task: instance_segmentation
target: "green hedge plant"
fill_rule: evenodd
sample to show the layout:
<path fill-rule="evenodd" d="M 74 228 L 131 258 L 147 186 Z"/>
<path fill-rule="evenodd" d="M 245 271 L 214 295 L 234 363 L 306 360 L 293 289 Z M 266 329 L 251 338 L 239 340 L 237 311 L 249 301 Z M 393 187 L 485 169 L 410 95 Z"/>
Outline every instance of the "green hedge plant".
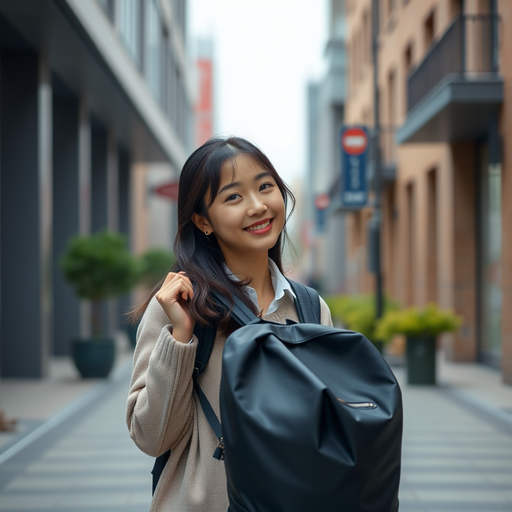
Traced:
<path fill-rule="evenodd" d="M 452 332 L 458 329 L 463 319 L 449 310 L 442 310 L 434 303 L 430 303 L 424 308 L 411 307 L 400 311 L 389 311 L 379 321 L 377 325 L 376 332 L 377 336 L 382 337 L 389 338 L 396 334 L 401 334 L 407 337 L 426 337 L 435 338 L 440 334 L 446 332 Z"/>
<path fill-rule="evenodd" d="M 136 258 L 128 251 L 126 236 L 105 230 L 94 234 L 85 236 L 76 235 L 69 240 L 67 247 L 60 260 L 60 264 L 66 279 L 73 287 L 78 297 L 91 301 L 93 305 L 92 314 L 93 337 L 101 337 L 101 303 L 106 299 L 126 294 L 133 288 L 139 278 L 140 268 Z"/>
<path fill-rule="evenodd" d="M 326 301 L 330 308 L 332 317 L 340 321 L 346 328 L 360 333 L 373 342 L 382 342 L 386 343 L 391 340 L 391 336 L 381 336 L 376 333 L 376 327 L 377 323 L 376 318 L 375 297 L 368 295 L 360 295 L 356 296 L 348 295 L 339 295 L 337 296 L 326 297 Z M 399 305 L 385 297 L 384 302 L 384 312 L 397 310 Z"/>

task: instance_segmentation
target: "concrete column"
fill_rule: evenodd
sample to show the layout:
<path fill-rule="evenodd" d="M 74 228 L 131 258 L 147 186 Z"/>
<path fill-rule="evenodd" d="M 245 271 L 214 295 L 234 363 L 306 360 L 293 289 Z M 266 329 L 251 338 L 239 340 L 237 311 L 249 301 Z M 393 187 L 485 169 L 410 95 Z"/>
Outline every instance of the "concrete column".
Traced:
<path fill-rule="evenodd" d="M 43 377 L 47 372 L 48 357 L 52 351 L 53 329 L 53 257 L 52 253 L 53 203 L 53 141 L 52 96 L 51 70 L 49 60 L 45 54 L 40 54 L 39 61 L 38 110 L 38 139 L 39 195 L 40 199 L 39 210 L 40 248 L 41 316 L 41 329 L 42 361 Z"/>
<path fill-rule="evenodd" d="M 107 133 L 107 205 L 107 224 L 109 231 L 118 232 L 118 220 L 119 214 L 118 210 L 119 196 L 119 179 L 118 156 L 118 149 L 114 131 L 110 128 Z M 108 300 L 108 333 L 112 336 L 117 331 L 119 312 L 119 306 L 117 298 Z"/>
<path fill-rule="evenodd" d="M 106 128 L 93 118 L 91 120 L 91 232 L 95 233 L 108 227 L 108 141 Z M 106 302 L 102 308 L 102 323 L 101 327 L 102 335 L 106 336 L 111 332 L 109 320 L 109 308 Z"/>
<path fill-rule="evenodd" d="M 79 234 L 84 235 L 91 233 L 91 128 L 89 111 L 87 99 L 83 97 L 79 100 L 78 121 L 78 168 L 79 176 L 78 180 L 79 212 Z M 91 336 L 91 304 L 87 301 L 81 301 L 80 308 L 80 337 L 87 338 Z"/>
<path fill-rule="evenodd" d="M 120 147 L 118 155 L 118 181 L 119 185 L 118 190 L 118 226 L 119 232 L 127 237 L 131 249 L 130 238 L 130 161 L 129 154 Z M 124 315 L 132 305 L 131 294 L 119 298 L 119 315 L 118 328 L 124 329 L 126 325 L 126 318 Z"/>
<path fill-rule="evenodd" d="M 107 206 L 108 186 L 107 163 L 108 155 L 107 146 L 107 132 L 103 126 L 93 118 L 91 121 L 91 232 L 94 233 L 102 230 L 108 227 L 108 213 Z"/>
<path fill-rule="evenodd" d="M 15 377 L 38 378 L 43 377 L 47 374 L 48 346 L 51 335 L 51 223 L 52 151 L 51 88 L 48 62 L 33 52 L 2 52 L 0 59 L 0 142 L 1 196 L 0 200 L 1 238 L 1 296 L 2 314 L 0 330 L 1 373 L 3 377 Z"/>
<path fill-rule="evenodd" d="M 80 232 L 80 197 L 79 148 L 80 130 L 79 121 L 79 102 L 77 98 L 54 96 L 53 101 L 53 206 L 53 235 L 54 267 L 53 285 L 54 291 L 53 311 L 54 337 L 53 350 L 55 355 L 69 355 L 70 340 L 80 337 L 80 301 L 76 296 L 73 288 L 65 280 L 59 262 L 61 256 L 65 249 L 70 238 Z"/>

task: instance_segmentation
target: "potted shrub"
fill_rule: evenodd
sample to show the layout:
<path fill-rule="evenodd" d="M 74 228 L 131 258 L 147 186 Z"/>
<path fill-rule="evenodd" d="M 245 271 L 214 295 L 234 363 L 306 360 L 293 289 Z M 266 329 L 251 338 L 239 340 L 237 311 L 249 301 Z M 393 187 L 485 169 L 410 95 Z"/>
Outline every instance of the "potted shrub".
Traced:
<path fill-rule="evenodd" d="M 436 339 L 439 334 L 446 332 L 454 332 L 459 326 L 462 319 L 451 311 L 440 310 L 435 303 L 430 303 L 423 309 L 413 307 L 399 311 L 388 312 L 379 322 L 377 326 L 377 336 L 392 336 L 399 333 L 406 337 L 407 383 L 412 384 L 434 385 L 436 381 Z"/>
<path fill-rule="evenodd" d="M 60 263 L 66 279 L 74 288 L 79 298 L 92 301 L 92 339 L 76 339 L 72 341 L 72 355 L 77 368 L 83 378 L 102 378 L 107 377 L 113 366 L 115 358 L 115 341 L 102 332 L 102 305 L 106 299 L 115 297 L 129 292 L 136 282 L 138 274 L 138 265 L 136 260 L 127 249 L 126 236 L 104 230 L 95 234 L 84 236 L 76 236 L 70 239 L 66 249 L 61 258 Z"/>
<path fill-rule="evenodd" d="M 142 255 L 138 262 L 138 273 L 137 282 L 150 291 L 162 280 L 175 264 L 176 259 L 173 252 L 169 250 L 160 248 L 156 248 L 149 250 Z M 134 348 L 136 344 L 136 334 L 140 322 L 135 322 L 127 321 L 126 330 L 130 344 Z"/>
<path fill-rule="evenodd" d="M 376 332 L 375 300 L 373 296 L 360 296 L 341 295 L 329 297 L 325 300 L 329 306 L 333 318 L 338 320 L 348 329 L 361 333 L 372 342 L 382 354 L 385 345 L 391 340 L 392 336 L 380 336 Z M 384 303 L 384 311 L 392 311 L 398 308 L 396 303 L 385 298 Z"/>

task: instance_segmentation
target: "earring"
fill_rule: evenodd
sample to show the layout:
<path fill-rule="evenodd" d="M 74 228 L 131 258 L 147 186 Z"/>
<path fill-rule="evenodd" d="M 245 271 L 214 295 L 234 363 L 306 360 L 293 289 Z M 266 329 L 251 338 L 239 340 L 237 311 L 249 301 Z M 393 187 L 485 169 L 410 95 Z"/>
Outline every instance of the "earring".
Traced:
<path fill-rule="evenodd" d="M 205 231 L 205 234 L 207 237 L 209 233 L 207 232 L 209 231 Z"/>

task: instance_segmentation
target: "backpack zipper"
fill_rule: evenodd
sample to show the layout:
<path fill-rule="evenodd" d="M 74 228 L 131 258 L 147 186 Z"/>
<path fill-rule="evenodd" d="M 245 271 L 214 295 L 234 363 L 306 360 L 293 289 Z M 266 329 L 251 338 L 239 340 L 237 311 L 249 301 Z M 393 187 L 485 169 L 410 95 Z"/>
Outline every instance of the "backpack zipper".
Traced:
<path fill-rule="evenodd" d="M 219 441 L 219 443 L 214 453 L 213 457 L 217 459 L 218 460 L 224 460 L 224 447 L 225 449 L 224 443 L 224 439 L 222 436 Z"/>
<path fill-rule="evenodd" d="M 348 402 L 340 398 L 337 398 L 338 401 L 351 408 L 358 409 L 374 409 L 378 406 L 372 402 Z"/>

